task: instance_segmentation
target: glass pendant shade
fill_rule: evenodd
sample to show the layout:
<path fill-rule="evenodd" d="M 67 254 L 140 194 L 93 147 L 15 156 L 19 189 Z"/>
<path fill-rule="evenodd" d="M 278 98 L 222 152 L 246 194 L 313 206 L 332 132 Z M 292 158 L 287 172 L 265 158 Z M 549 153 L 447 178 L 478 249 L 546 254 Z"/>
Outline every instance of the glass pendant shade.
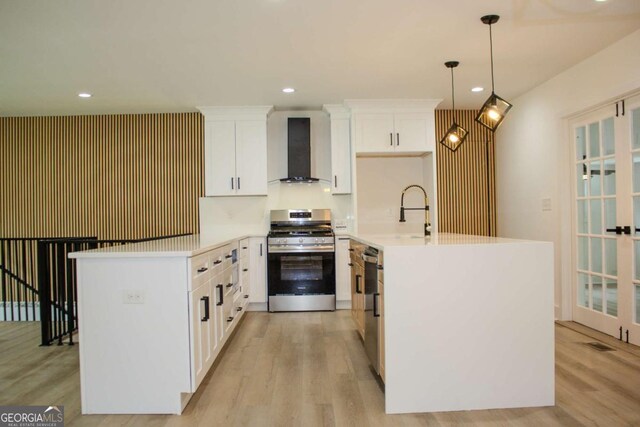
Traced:
<path fill-rule="evenodd" d="M 459 125 L 454 121 L 444 137 L 440 141 L 441 145 L 442 144 L 452 151 L 455 152 L 464 141 L 466 139 L 468 132 L 466 129 Z"/>
<path fill-rule="evenodd" d="M 502 122 L 505 116 L 512 107 L 512 104 L 511 104 L 494 93 L 493 92 L 483 105 L 475 119 L 479 123 L 494 132 Z"/>

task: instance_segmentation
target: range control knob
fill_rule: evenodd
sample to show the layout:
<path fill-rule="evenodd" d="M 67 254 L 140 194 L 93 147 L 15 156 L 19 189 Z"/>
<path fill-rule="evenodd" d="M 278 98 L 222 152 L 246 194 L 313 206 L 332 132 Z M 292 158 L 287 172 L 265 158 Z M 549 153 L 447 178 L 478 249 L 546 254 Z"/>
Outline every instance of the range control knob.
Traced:
<path fill-rule="evenodd" d="M 299 238 L 299 242 L 302 243 L 304 242 L 304 238 Z"/>

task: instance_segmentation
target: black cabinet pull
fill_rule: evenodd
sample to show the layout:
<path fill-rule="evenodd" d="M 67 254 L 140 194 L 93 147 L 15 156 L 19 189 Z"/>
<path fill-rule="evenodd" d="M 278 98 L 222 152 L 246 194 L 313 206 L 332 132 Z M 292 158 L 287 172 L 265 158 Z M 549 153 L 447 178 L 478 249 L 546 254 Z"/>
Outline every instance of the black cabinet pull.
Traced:
<path fill-rule="evenodd" d="M 244 267 L 243 272 L 247 272 L 248 270 L 249 269 L 245 268 Z"/>
<path fill-rule="evenodd" d="M 334 185 L 336 189 L 337 187 L 337 175 L 334 175 Z"/>
<path fill-rule="evenodd" d="M 264 244 L 260 243 L 260 256 L 263 256 L 263 245 Z"/>
<path fill-rule="evenodd" d="M 625 116 L 625 100 L 622 100 L 622 116 Z M 628 331 L 627 332 L 628 334 Z M 628 340 L 627 341 L 628 343 Z"/>
<path fill-rule="evenodd" d="M 203 296 L 200 300 L 205 302 L 205 314 L 203 318 L 200 319 L 202 320 L 200 321 L 205 322 L 209 320 L 210 309 L 209 304 L 209 296 Z"/>
<path fill-rule="evenodd" d="M 219 293 L 218 296 L 218 302 L 215 304 L 218 306 L 222 306 L 224 301 L 224 297 L 223 286 L 222 284 L 218 284 L 217 286 L 216 284 L 216 289 L 217 289 Z"/>
<path fill-rule="evenodd" d="M 619 106 L 617 102 L 616 105 L 616 117 L 619 117 Z M 622 338 L 619 339 L 622 340 Z"/>
<path fill-rule="evenodd" d="M 348 266 L 353 267 L 353 263 L 348 263 Z"/>
<path fill-rule="evenodd" d="M 248 247 L 244 247 L 243 245 L 242 249 L 244 250 L 248 249 Z"/>
<path fill-rule="evenodd" d="M 203 267 L 198 269 L 197 270 L 198 273 L 202 273 L 208 270 L 208 268 L 207 267 Z"/>
<path fill-rule="evenodd" d="M 231 177 L 231 188 L 232 190 L 236 189 L 234 187 L 234 179 L 235 178 Z"/>
<path fill-rule="evenodd" d="M 373 293 L 373 317 L 380 317 L 379 308 L 378 297 L 379 299 L 380 295 L 379 293 Z"/>
<path fill-rule="evenodd" d="M 227 318 L 227 322 L 232 322 L 234 319 L 234 317 L 230 316 Z"/>
<path fill-rule="evenodd" d="M 245 294 L 244 297 L 246 299 L 250 298 L 249 297 L 249 295 Z"/>
<path fill-rule="evenodd" d="M 353 248 L 349 248 L 348 250 L 349 252 L 353 252 L 355 250 Z"/>
<path fill-rule="evenodd" d="M 242 311 L 242 307 L 238 307 L 236 308 L 238 312 Z"/>
<path fill-rule="evenodd" d="M 227 259 L 232 258 L 232 256 L 230 253 L 229 255 L 225 255 L 226 260 Z"/>
<path fill-rule="evenodd" d="M 214 260 L 214 265 L 218 265 L 218 264 L 222 263 L 222 260 L 216 260 L 215 262 Z"/>
<path fill-rule="evenodd" d="M 356 275 L 356 292 L 357 294 L 361 294 L 362 292 L 360 288 L 360 283 L 361 275 L 357 274 Z"/>
<path fill-rule="evenodd" d="M 390 133 L 390 146 L 393 146 L 393 135 L 394 134 Z"/>
<path fill-rule="evenodd" d="M 240 178 L 241 177 L 237 177 L 237 187 L 239 191 L 241 189 Z"/>
<path fill-rule="evenodd" d="M 233 283 L 228 283 L 226 286 L 226 288 L 231 288 L 233 285 Z"/>
<path fill-rule="evenodd" d="M 399 133 L 396 133 L 396 145 L 399 146 L 399 141 L 400 141 L 399 137 Z"/>
<path fill-rule="evenodd" d="M 628 345 L 629 341 L 629 331 L 627 328 L 626 333 L 626 342 Z M 623 105 L 624 107 L 624 104 Z M 623 114 L 624 116 L 624 113 Z"/>
<path fill-rule="evenodd" d="M 619 331 L 619 340 L 622 341 L 623 337 L 623 330 L 622 326 L 620 326 Z M 616 105 L 617 107 L 617 104 Z"/>

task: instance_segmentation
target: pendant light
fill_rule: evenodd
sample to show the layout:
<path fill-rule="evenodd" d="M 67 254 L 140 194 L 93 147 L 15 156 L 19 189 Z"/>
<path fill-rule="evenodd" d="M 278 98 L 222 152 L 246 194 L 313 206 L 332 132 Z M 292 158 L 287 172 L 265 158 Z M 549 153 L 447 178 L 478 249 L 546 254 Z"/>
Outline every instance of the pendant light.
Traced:
<path fill-rule="evenodd" d="M 444 65 L 451 70 L 452 103 L 453 117 L 453 123 L 445 135 L 439 142 L 452 151 L 455 152 L 467 137 L 468 131 L 456 122 L 455 107 L 455 99 L 454 84 L 453 69 L 459 65 L 459 61 L 447 61 Z"/>
<path fill-rule="evenodd" d="M 505 116 L 512 106 L 512 104 L 495 94 L 494 87 L 493 51 L 492 42 L 492 33 L 491 28 L 492 24 L 498 23 L 499 15 L 486 15 L 481 18 L 481 20 L 484 24 L 489 25 L 490 35 L 491 68 L 492 88 L 492 92 L 490 96 L 483 105 L 475 120 L 492 131 L 495 131 L 502 122 Z"/>

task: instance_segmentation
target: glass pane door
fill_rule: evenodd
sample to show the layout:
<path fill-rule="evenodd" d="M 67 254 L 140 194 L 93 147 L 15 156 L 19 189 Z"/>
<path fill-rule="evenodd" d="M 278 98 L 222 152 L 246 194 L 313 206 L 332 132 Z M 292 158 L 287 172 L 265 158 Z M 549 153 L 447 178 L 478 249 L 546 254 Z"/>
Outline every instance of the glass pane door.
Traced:
<path fill-rule="evenodd" d="M 572 162 L 574 195 L 574 253 L 573 319 L 590 327 L 640 346 L 640 96 L 625 100 L 625 108 L 619 103 L 617 111 L 614 105 L 576 119 L 572 123 L 574 157 Z"/>
<path fill-rule="evenodd" d="M 615 127 L 613 109 L 608 110 L 586 117 L 574 126 L 575 214 L 575 279 L 575 304 L 579 309 L 573 309 L 576 320 L 610 334 L 614 332 L 618 323 L 618 243 L 615 235 L 606 231 L 616 228 L 617 221 L 616 182 L 617 176 Z"/>

